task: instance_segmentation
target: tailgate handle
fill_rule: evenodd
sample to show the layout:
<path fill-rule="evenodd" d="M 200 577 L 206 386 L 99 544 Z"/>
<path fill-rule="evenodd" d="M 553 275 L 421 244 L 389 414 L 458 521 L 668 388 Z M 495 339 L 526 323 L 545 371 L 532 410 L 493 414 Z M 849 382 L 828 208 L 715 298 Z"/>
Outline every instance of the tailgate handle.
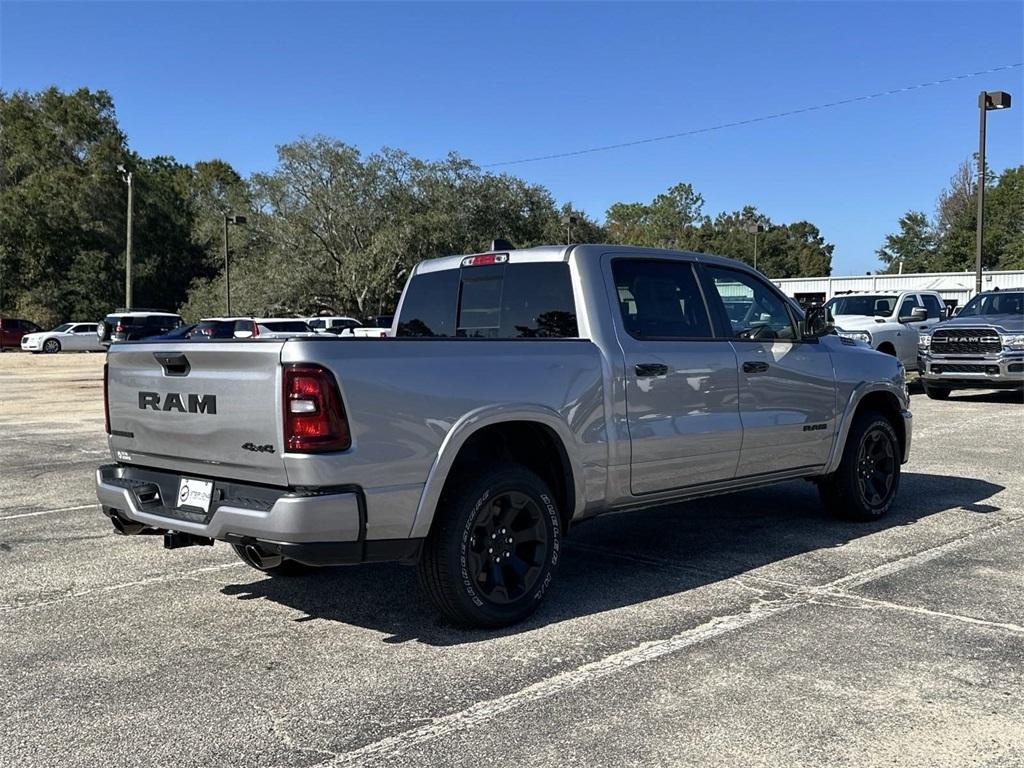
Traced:
<path fill-rule="evenodd" d="M 168 353 L 154 352 L 154 358 L 162 367 L 165 375 L 170 376 L 187 376 L 190 371 L 190 365 L 185 355 L 180 353 Z"/>

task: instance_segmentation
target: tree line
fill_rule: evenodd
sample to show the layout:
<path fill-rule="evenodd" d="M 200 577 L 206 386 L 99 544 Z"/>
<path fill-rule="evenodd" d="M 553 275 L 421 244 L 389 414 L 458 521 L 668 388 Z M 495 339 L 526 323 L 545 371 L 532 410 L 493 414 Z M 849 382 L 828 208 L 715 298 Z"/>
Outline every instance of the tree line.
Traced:
<path fill-rule="evenodd" d="M 900 218 L 897 231 L 886 236 L 884 245 L 877 252 L 885 273 L 944 272 L 971 270 L 975 267 L 978 183 L 975 163 L 966 161 L 959 166 L 946 187 L 939 193 L 933 215 L 917 210 L 910 210 Z M 982 250 L 982 263 L 985 270 L 1024 269 L 1024 165 L 1006 169 L 997 176 L 987 171 L 985 182 L 985 211 Z"/>
<path fill-rule="evenodd" d="M 830 274 L 833 246 L 811 222 L 777 223 L 750 204 L 734 212 L 705 213 L 703 197 L 689 184 L 679 183 L 648 202 L 620 202 L 608 207 L 603 223 L 567 202 L 559 204 L 547 188 L 507 174 L 491 174 L 456 153 L 439 160 L 424 160 L 393 148 L 368 154 L 328 136 L 305 137 L 278 147 L 275 168 L 245 178 L 220 158 L 187 165 L 165 156 L 145 158 L 133 151 L 118 124 L 113 100 L 106 91 L 81 89 L 70 93 L 51 88 L 37 92 L 0 92 L 0 311 L 44 323 L 98 318 L 124 302 L 126 188 L 116 169 L 119 164 L 132 172 L 134 188 L 133 287 L 135 306 L 175 309 L 190 318 L 224 313 L 223 226 L 225 212 L 247 216 L 247 225 L 230 228 L 232 310 L 255 315 L 341 313 L 363 316 L 391 311 L 412 266 L 426 257 L 486 250 L 495 236 L 521 246 L 566 242 L 568 225 L 573 242 L 612 242 L 711 252 L 752 263 L 757 233 L 757 267 L 773 278 Z"/>

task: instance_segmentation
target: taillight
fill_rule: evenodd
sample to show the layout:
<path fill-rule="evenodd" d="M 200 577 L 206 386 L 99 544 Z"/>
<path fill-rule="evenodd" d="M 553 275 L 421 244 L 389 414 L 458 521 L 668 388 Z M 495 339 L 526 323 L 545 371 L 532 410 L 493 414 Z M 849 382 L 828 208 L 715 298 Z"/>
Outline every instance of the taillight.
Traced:
<path fill-rule="evenodd" d="M 106 435 L 111 433 L 110 425 L 109 406 L 108 393 L 108 364 L 104 362 L 103 371 L 103 392 L 105 428 Z"/>
<path fill-rule="evenodd" d="M 124 331 L 124 325 L 119 321 L 116 325 L 114 329 L 115 334 L 116 333 L 123 333 Z"/>
<path fill-rule="evenodd" d="M 351 446 L 350 431 L 335 378 L 328 370 L 316 365 L 296 364 L 283 368 L 284 441 L 287 452 L 317 452 L 346 450 Z"/>
<path fill-rule="evenodd" d="M 252 337 L 254 338 L 258 336 L 259 336 L 259 327 L 257 323 L 253 321 L 252 326 Z"/>

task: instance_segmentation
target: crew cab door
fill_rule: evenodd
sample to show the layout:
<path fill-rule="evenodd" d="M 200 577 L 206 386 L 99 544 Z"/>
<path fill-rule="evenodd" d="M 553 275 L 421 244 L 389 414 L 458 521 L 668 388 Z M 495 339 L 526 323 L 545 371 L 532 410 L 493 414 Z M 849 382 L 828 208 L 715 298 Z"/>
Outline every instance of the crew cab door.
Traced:
<path fill-rule="evenodd" d="M 826 347 L 815 340 L 801 341 L 794 318 L 784 297 L 766 281 L 749 272 L 705 264 L 701 267 L 705 289 L 723 332 L 730 336 L 738 364 L 739 411 L 743 430 L 743 440 L 736 477 L 749 477 L 823 465 L 828 458 L 836 425 L 836 387 L 831 357 Z"/>
<path fill-rule="evenodd" d="M 613 318 L 624 360 L 627 421 L 631 445 L 630 492 L 637 495 L 731 479 L 735 474 L 742 438 L 737 399 L 737 359 L 728 340 L 714 337 L 713 328 L 691 261 L 616 257 L 605 258 L 606 280 L 610 280 Z"/>

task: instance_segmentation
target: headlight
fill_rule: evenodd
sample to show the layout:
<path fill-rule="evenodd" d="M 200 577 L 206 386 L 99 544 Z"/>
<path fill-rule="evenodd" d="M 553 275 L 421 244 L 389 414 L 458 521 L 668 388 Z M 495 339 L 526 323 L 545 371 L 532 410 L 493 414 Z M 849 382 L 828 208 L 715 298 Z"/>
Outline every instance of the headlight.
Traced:
<path fill-rule="evenodd" d="M 864 342 L 870 346 L 872 342 L 872 338 L 870 333 L 866 331 L 845 331 L 841 329 L 837 330 L 838 335 L 842 337 Z"/>
<path fill-rule="evenodd" d="M 919 335 L 918 344 L 919 350 L 924 351 L 930 350 L 932 338 L 930 334 L 925 334 L 923 333 Z"/>
<path fill-rule="evenodd" d="M 1001 335 L 1002 344 L 1005 348 L 1013 350 L 1024 350 L 1024 334 L 1016 334 L 1012 335 Z"/>

